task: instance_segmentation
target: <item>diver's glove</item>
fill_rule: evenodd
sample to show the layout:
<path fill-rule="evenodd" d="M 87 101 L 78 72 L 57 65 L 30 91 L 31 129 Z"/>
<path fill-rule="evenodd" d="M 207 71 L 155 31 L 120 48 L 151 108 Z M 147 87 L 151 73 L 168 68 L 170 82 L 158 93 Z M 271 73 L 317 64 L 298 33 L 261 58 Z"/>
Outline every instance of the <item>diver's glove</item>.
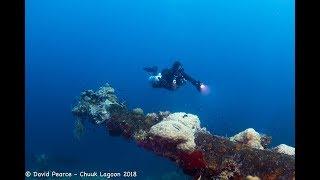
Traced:
<path fill-rule="evenodd" d="M 203 85 L 203 83 L 199 81 L 196 81 L 195 85 L 198 91 L 201 92 L 201 85 Z"/>

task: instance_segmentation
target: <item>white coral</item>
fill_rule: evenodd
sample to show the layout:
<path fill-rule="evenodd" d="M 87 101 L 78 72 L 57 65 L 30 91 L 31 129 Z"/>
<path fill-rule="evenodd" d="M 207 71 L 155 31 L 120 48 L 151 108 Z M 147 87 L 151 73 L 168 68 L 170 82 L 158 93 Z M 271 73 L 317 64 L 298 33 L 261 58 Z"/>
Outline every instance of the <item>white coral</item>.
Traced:
<path fill-rule="evenodd" d="M 249 175 L 244 179 L 247 180 L 260 180 L 260 178 L 256 176 L 253 176 Z"/>
<path fill-rule="evenodd" d="M 198 117 L 198 116 L 192 114 L 188 114 L 181 112 L 177 112 L 179 113 L 174 113 L 165 118 L 160 122 L 152 126 L 149 132 L 150 136 L 156 136 L 160 137 L 164 139 L 168 139 L 177 142 L 181 142 L 177 146 L 178 149 L 185 151 L 193 151 L 196 145 L 194 141 L 195 137 L 194 135 L 197 129 L 200 129 L 200 121 Z"/>
<path fill-rule="evenodd" d="M 134 113 L 138 115 L 143 115 L 144 114 L 143 109 L 140 108 L 136 108 L 132 110 L 133 112 Z"/>
<path fill-rule="evenodd" d="M 258 149 L 264 149 L 262 145 L 261 144 L 261 135 L 252 128 L 249 128 L 244 131 L 241 132 L 230 138 L 230 140 L 234 142 L 238 142 L 243 143 L 249 146 L 250 147 Z"/>
<path fill-rule="evenodd" d="M 288 155 L 293 155 L 294 157 L 295 153 L 295 148 L 287 145 L 285 144 L 281 144 L 272 149 L 275 151 L 279 153 L 287 154 Z"/>
<path fill-rule="evenodd" d="M 145 116 L 148 118 L 152 118 L 154 119 L 158 118 L 157 114 L 155 113 L 149 113 Z"/>
<path fill-rule="evenodd" d="M 200 129 L 200 121 L 198 117 L 198 116 L 192 114 L 188 114 L 183 112 L 176 112 L 171 114 L 162 120 L 165 121 L 179 121 L 181 123 L 194 131 L 197 129 Z"/>

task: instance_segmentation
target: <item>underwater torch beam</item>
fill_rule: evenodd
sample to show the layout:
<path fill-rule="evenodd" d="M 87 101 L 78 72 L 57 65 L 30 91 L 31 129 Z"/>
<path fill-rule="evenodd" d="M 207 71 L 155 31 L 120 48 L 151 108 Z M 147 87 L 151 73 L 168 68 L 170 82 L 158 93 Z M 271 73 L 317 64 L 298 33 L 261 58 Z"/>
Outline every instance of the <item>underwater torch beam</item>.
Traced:
<path fill-rule="evenodd" d="M 161 112 L 157 113 L 153 113 L 155 118 L 151 118 L 147 115 L 137 113 L 129 110 L 124 106 L 114 105 L 116 106 L 109 106 L 108 112 L 110 113 L 109 119 L 100 123 L 96 123 L 97 126 L 104 125 L 111 136 L 121 136 L 134 141 L 141 147 L 145 148 L 154 152 L 175 162 L 183 169 L 185 173 L 190 175 L 197 179 L 243 179 L 250 175 L 257 176 L 262 179 L 294 179 L 295 175 L 295 160 L 294 156 L 278 153 L 267 149 L 265 150 L 255 149 L 239 143 L 233 142 L 226 138 L 200 131 L 195 134 L 195 141 L 196 147 L 194 151 L 188 153 L 182 152 L 176 149 L 176 142 L 170 142 L 155 138 L 151 139 L 145 138 L 142 132 L 148 132 L 152 126 L 159 122 L 169 114 Z M 98 92 L 87 91 L 80 96 L 77 106 L 76 104 L 72 111 L 77 118 L 84 119 L 89 118 L 92 112 L 96 113 L 105 114 L 105 110 L 100 108 L 102 104 L 107 102 L 104 97 L 113 100 L 114 104 L 119 104 L 111 86 L 107 84 L 106 88 L 102 86 Z M 94 107 L 98 108 L 99 111 L 88 111 Z M 105 117 L 96 115 L 92 117 Z"/>

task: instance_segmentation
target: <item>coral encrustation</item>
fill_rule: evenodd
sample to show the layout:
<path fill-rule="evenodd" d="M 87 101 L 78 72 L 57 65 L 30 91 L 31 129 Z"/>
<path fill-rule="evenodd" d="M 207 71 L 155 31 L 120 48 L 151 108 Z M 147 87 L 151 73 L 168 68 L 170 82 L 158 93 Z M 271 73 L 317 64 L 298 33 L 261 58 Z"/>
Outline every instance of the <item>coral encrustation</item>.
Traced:
<path fill-rule="evenodd" d="M 230 138 L 223 137 L 212 134 L 202 127 L 198 116 L 192 114 L 181 112 L 171 113 L 168 111 L 162 111 L 155 113 L 147 113 L 146 116 L 141 108 L 136 108 L 132 110 L 128 109 L 124 103 L 119 103 L 118 99 L 113 88 L 108 83 L 96 91 L 90 90 L 85 91 L 79 96 L 77 104 L 72 108 L 72 113 L 76 116 L 77 122 L 88 121 L 98 126 L 102 126 L 106 128 L 109 135 L 116 136 L 121 136 L 136 142 L 138 146 L 152 151 L 177 163 L 183 169 L 186 174 L 190 175 L 196 179 L 250 179 L 254 178 L 269 179 L 293 179 L 295 176 L 295 165 L 294 148 L 284 145 L 280 145 L 269 150 L 267 147 L 271 141 L 271 137 L 261 134 L 250 128 Z M 84 133 L 82 129 L 75 132 Z"/>

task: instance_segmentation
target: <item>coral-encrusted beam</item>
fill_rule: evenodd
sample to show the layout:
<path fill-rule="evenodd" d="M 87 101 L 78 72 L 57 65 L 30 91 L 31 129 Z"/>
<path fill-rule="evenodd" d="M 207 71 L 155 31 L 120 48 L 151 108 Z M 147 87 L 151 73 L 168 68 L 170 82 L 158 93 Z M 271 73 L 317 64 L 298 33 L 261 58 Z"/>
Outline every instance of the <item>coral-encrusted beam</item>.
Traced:
<path fill-rule="evenodd" d="M 295 161 L 294 157 L 286 154 L 279 153 L 269 150 L 262 150 L 254 148 L 249 147 L 245 145 L 238 143 L 231 142 L 231 141 L 222 137 L 207 134 L 199 133 L 197 136 L 196 141 L 197 147 L 204 152 L 204 157 L 207 164 L 205 168 L 201 170 L 202 177 L 209 178 L 213 176 L 224 177 L 229 177 L 226 179 L 242 179 L 247 176 L 250 175 L 258 176 L 262 179 L 294 179 L 295 173 Z"/>
<path fill-rule="evenodd" d="M 105 126 L 109 134 L 113 136 L 121 136 L 134 141 L 141 147 L 152 151 L 177 163 L 183 169 L 185 173 L 197 179 L 250 179 L 249 177 L 255 176 L 255 179 L 294 179 L 295 175 L 295 167 L 294 148 L 284 145 L 279 146 L 274 149 L 265 149 L 266 145 L 270 140 L 250 128 L 230 138 L 213 135 L 204 128 L 201 128 L 199 118 L 195 115 L 180 112 L 178 113 L 163 112 L 144 114 L 141 108 L 130 110 L 122 103 L 119 103 L 112 87 L 108 83 L 97 91 L 88 90 L 82 93 L 72 111 L 77 118 L 75 133 L 78 138 L 84 131 L 84 121 L 88 121 L 98 126 Z"/>

